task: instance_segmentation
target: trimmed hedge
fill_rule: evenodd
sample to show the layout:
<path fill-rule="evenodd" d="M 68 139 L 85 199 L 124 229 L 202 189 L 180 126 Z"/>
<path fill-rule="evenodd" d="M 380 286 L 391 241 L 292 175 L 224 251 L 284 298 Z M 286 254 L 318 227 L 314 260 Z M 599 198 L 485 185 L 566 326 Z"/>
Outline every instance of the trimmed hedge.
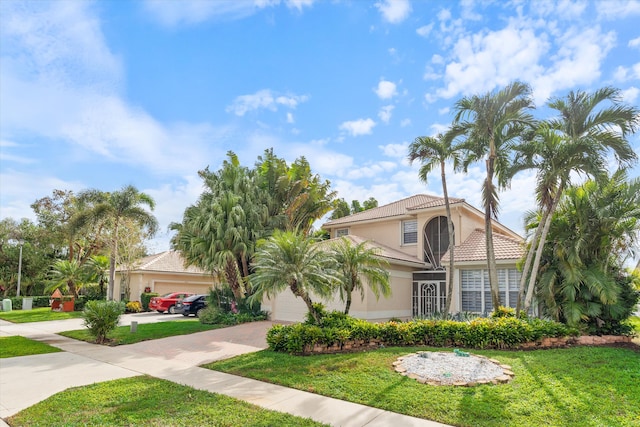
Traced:
<path fill-rule="evenodd" d="M 371 323 L 367 321 L 333 313 L 324 319 L 321 326 L 304 323 L 288 325 L 275 325 L 267 332 L 267 343 L 272 350 L 291 353 L 308 353 L 317 345 L 333 346 L 337 345 L 341 347 L 348 341 L 366 343 L 374 342 L 384 346 L 410 346 L 421 345 L 438 347 L 489 348 L 507 349 L 515 348 L 524 343 L 550 338 L 578 335 L 578 331 L 563 324 L 551 321 L 538 319 L 519 319 L 511 317 L 479 318 L 466 322 L 446 320 L 419 320 L 404 322 Z"/>
<path fill-rule="evenodd" d="M 153 292 L 149 293 L 142 293 L 140 297 L 140 303 L 141 301 L 143 311 L 149 311 L 149 306 L 150 300 L 152 297 L 156 297 L 160 294 Z"/>

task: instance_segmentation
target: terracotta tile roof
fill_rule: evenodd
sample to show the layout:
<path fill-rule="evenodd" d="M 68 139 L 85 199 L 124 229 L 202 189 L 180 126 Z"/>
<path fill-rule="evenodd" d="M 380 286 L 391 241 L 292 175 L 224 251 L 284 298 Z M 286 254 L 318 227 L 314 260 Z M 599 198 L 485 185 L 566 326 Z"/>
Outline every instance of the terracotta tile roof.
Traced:
<path fill-rule="evenodd" d="M 460 246 L 456 246 L 454 253 L 454 262 L 475 261 L 484 261 L 487 259 L 486 252 L 486 235 L 483 229 L 476 229 L 470 235 Z M 520 259 L 523 255 L 523 241 L 515 239 L 496 233 L 493 234 L 494 249 L 496 260 L 511 260 Z M 447 251 L 441 258 L 443 263 L 448 263 L 449 252 Z"/>
<path fill-rule="evenodd" d="M 154 271 L 180 273 L 202 274 L 206 274 L 204 271 L 197 267 L 194 266 L 184 267 L 184 259 L 178 251 L 166 251 L 142 258 L 137 264 L 137 266 L 131 270 L 136 271 Z"/>
<path fill-rule="evenodd" d="M 355 244 L 366 242 L 366 248 L 374 248 L 378 250 L 380 257 L 386 259 L 390 264 L 397 263 L 409 264 L 416 267 L 424 267 L 425 263 L 417 258 L 374 241 L 370 240 L 354 235 L 348 235 L 343 237 L 345 237 Z M 321 242 L 322 245 L 329 245 L 337 242 L 340 238 L 335 238 L 327 240 Z"/>
<path fill-rule="evenodd" d="M 444 198 L 425 194 L 418 194 L 392 203 L 367 210 L 348 216 L 329 221 L 323 225 L 329 227 L 342 224 L 379 219 L 409 214 L 412 211 L 441 206 L 445 206 Z M 464 199 L 454 198 L 449 198 L 451 204 L 464 202 Z"/>

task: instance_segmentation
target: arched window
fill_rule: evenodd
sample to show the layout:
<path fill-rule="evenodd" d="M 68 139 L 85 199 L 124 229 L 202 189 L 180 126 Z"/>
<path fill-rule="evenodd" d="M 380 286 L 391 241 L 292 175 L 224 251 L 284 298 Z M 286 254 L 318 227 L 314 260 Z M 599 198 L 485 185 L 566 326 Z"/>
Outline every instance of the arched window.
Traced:
<path fill-rule="evenodd" d="M 441 258 L 449 248 L 448 222 L 446 216 L 440 216 L 432 219 L 425 226 L 423 235 L 424 241 L 424 260 L 429 263 L 430 263 L 433 269 L 442 269 Z"/>

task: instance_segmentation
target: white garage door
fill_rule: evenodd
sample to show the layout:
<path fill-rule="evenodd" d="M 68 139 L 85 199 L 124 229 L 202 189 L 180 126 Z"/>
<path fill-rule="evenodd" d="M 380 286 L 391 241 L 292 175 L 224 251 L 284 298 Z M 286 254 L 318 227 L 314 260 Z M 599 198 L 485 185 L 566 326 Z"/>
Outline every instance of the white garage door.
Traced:
<path fill-rule="evenodd" d="M 211 284 L 185 283 L 159 282 L 155 282 L 152 290 L 160 295 L 162 295 L 173 292 L 185 292 L 199 294 L 209 294 L 211 288 Z"/>

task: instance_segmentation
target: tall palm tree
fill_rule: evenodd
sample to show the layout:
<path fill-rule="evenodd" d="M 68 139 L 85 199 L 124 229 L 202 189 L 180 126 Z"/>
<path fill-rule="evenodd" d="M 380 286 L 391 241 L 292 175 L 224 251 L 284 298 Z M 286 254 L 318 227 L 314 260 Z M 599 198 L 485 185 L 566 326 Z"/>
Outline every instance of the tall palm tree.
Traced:
<path fill-rule="evenodd" d="M 541 218 L 527 254 L 520 285 L 518 307 L 527 282 L 523 310 L 528 311 L 532 301 L 540 263 L 553 215 L 560 201 L 564 189 L 569 186 L 572 172 L 591 176 L 597 179 L 606 177 L 608 154 L 612 152 L 619 166 L 624 168 L 636 161 L 637 157 L 627 140 L 628 135 L 634 133 L 640 123 L 640 109 L 622 104 L 619 90 L 605 86 L 591 94 L 582 91 L 570 92 L 566 97 L 552 100 L 548 105 L 559 112 L 558 117 L 542 124 L 538 132 L 540 139 L 533 139 L 535 166 L 538 170 L 537 186 L 536 190 L 540 206 Z M 535 252 L 535 258 L 531 264 Z"/>
<path fill-rule="evenodd" d="M 263 295 L 273 296 L 283 291 L 288 287 L 295 296 L 303 300 L 309 312 L 316 322 L 320 323 L 320 315 L 313 303 L 312 296 L 323 298 L 331 296 L 341 278 L 337 268 L 336 262 L 330 252 L 316 244 L 315 240 L 298 231 L 284 231 L 276 230 L 268 240 L 261 242 L 255 255 L 253 262 L 254 272 L 250 279 L 254 292 L 250 300 L 259 301 Z"/>
<path fill-rule="evenodd" d="M 172 247 L 180 251 L 189 265 L 195 265 L 213 274 L 221 274 L 237 300 L 243 299 L 248 291 L 245 280 L 249 275 L 249 260 L 253 253 L 255 244 L 261 234 L 267 215 L 263 204 L 256 200 L 258 196 L 257 188 L 248 169 L 240 165 L 238 158 L 233 152 L 228 152 L 228 159 L 224 161 L 223 166 L 218 172 L 210 172 L 207 168 L 199 173 L 205 184 L 206 189 L 197 202 L 186 209 L 181 223 L 171 223 L 170 228 L 177 232 L 172 239 Z"/>
<path fill-rule="evenodd" d="M 138 190 L 134 186 L 128 185 L 118 191 L 107 193 L 96 190 L 87 190 L 78 196 L 94 201 L 93 208 L 85 213 L 83 218 L 78 222 L 89 221 L 107 221 L 110 231 L 110 259 L 107 299 L 112 300 L 114 296 L 115 269 L 119 238 L 118 234 L 122 221 L 129 220 L 141 227 L 147 229 L 150 235 L 154 234 L 158 226 L 156 218 L 143 207 L 147 206 L 152 212 L 155 207 L 155 202 L 152 197 Z"/>
<path fill-rule="evenodd" d="M 388 263 L 379 257 L 379 251 L 374 248 L 367 248 L 367 242 L 362 242 L 354 245 L 348 238 L 342 237 L 339 241 L 334 244 L 332 250 L 342 275 L 339 288 L 341 300 L 345 302 L 345 309 L 344 313 L 348 315 L 352 301 L 352 295 L 354 291 L 360 291 L 361 298 L 364 299 L 364 288 L 362 279 L 365 279 L 369 287 L 376 297 L 378 299 L 381 294 L 385 297 L 391 296 L 391 289 L 389 281 Z"/>
<path fill-rule="evenodd" d="M 529 111 L 533 106 L 528 85 L 520 82 L 513 82 L 495 93 L 465 97 L 455 103 L 456 115 L 454 121 L 453 131 L 465 138 L 460 147 L 466 153 L 463 165 L 465 172 L 471 164 L 484 159 L 486 167 L 486 177 L 482 186 L 482 196 L 485 213 L 485 224 L 487 263 L 493 306 L 495 310 L 500 304 L 497 270 L 493 245 L 492 220 L 497 217 L 499 206 L 498 190 L 509 185 L 509 172 L 515 148 L 526 131 L 534 125 L 534 120 Z"/>
<path fill-rule="evenodd" d="M 447 161 L 452 161 L 454 165 L 454 169 L 458 167 L 460 159 L 458 149 L 452 143 L 454 139 L 455 135 L 451 130 L 444 134 L 439 134 L 435 137 L 417 137 L 409 147 L 409 153 L 408 158 L 411 164 L 416 160 L 420 160 L 421 166 L 419 173 L 420 178 L 426 185 L 427 181 L 427 177 L 436 167 L 440 166 L 440 172 L 446 211 L 448 227 L 449 245 L 449 264 L 448 285 L 445 309 L 447 313 L 450 311 L 453 291 L 454 252 L 455 240 L 453 224 L 447 187 L 445 167 Z"/>

